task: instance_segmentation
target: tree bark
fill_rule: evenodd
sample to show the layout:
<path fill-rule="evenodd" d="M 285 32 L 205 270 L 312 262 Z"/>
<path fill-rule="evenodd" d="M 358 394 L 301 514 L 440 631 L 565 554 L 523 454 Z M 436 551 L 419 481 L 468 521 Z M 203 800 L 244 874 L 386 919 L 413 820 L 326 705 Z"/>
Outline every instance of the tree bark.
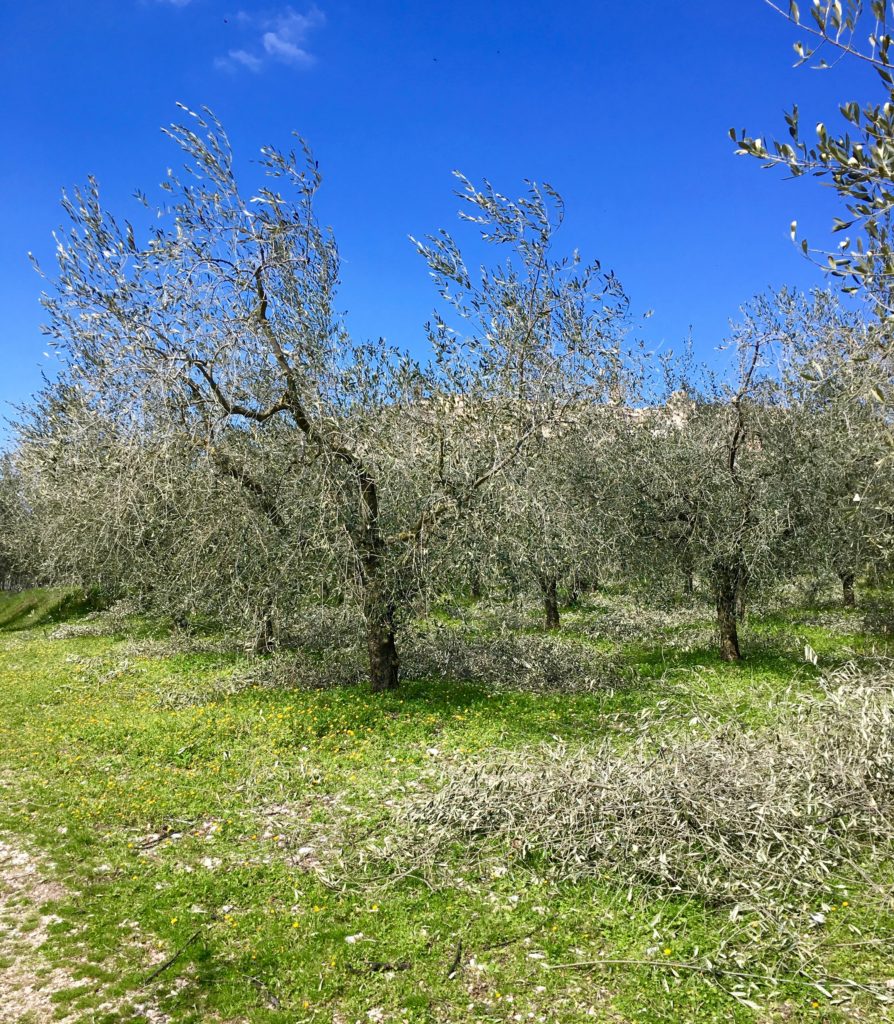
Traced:
<path fill-rule="evenodd" d="M 736 584 L 736 613 L 738 621 L 744 623 L 747 619 L 747 593 L 748 577 L 744 570 L 740 570 L 737 575 Z"/>
<path fill-rule="evenodd" d="M 541 586 L 544 600 L 545 618 L 545 625 L 547 630 L 557 630 L 560 626 L 560 618 L 557 588 L 557 582 L 555 577 L 546 577 L 541 580 Z"/>
<path fill-rule="evenodd" d="M 398 689 L 400 663 L 395 637 L 394 608 L 390 605 L 377 603 L 374 607 L 367 607 L 367 644 L 369 660 L 370 686 L 372 692 L 383 692 Z"/>
<path fill-rule="evenodd" d="M 855 589 L 855 573 L 846 571 L 838 574 L 842 585 L 842 591 L 843 603 L 845 607 L 852 608 L 856 606 Z"/>
<path fill-rule="evenodd" d="M 252 655 L 257 656 L 273 652 L 277 645 L 272 611 L 265 610 L 256 625 L 255 633 L 250 643 L 250 648 Z"/>
<path fill-rule="evenodd" d="M 737 607 L 739 595 L 741 571 L 737 564 L 725 561 L 718 561 L 713 565 L 712 579 L 716 605 L 720 650 L 720 656 L 723 661 L 732 662 L 741 660 L 737 631 Z"/>
<path fill-rule="evenodd" d="M 395 636 L 395 602 L 383 579 L 386 544 L 380 532 L 377 486 L 372 477 L 362 469 L 358 473 L 364 516 L 364 521 L 361 533 L 355 540 L 355 549 L 359 557 L 359 569 L 368 652 L 370 688 L 374 694 L 398 689 L 400 665 Z"/>

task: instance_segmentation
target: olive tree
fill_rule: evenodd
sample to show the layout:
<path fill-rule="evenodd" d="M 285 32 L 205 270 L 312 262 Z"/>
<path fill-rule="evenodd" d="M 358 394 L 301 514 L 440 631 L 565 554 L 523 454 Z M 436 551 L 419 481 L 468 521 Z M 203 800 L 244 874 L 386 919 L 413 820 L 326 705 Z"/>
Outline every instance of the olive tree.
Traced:
<path fill-rule="evenodd" d="M 433 358 L 423 364 L 378 342 L 352 340 L 335 305 L 340 266 L 336 243 L 314 213 L 321 172 L 305 145 L 297 153 L 264 148 L 260 164 L 271 182 L 246 195 L 239 187 L 229 143 L 220 125 L 208 111 L 166 131 L 186 156 L 186 168 L 163 181 L 164 201 L 156 207 L 139 197 L 156 218 L 147 239 L 104 208 L 95 179 L 62 201 L 72 229 L 57 239 L 58 276 L 44 302 L 49 318 L 46 329 L 88 405 L 137 434 L 178 445 L 218 480 L 226 478 L 249 496 L 256 515 L 271 525 L 288 523 L 296 493 L 310 494 L 317 511 L 311 547 L 327 551 L 317 570 L 328 578 L 341 566 L 340 588 L 357 594 L 364 615 L 372 689 L 387 691 L 399 683 L 396 620 L 407 611 L 431 546 L 450 542 L 450 525 L 463 517 L 478 492 L 498 484 L 548 424 L 562 423 L 575 405 L 604 393 L 606 357 L 616 349 L 615 325 L 626 303 L 616 280 L 598 265 L 554 257 L 551 247 L 564 210 L 554 191 L 532 185 L 519 201 L 459 177 L 464 219 L 506 257 L 494 269 L 471 273 L 455 240 L 446 231 L 416 243 L 450 311 L 428 325 Z"/>
<path fill-rule="evenodd" d="M 560 627 L 560 589 L 572 591 L 584 568 L 594 558 L 591 543 L 593 539 L 587 499 L 577 478 L 581 463 L 583 432 L 576 422 L 560 434 L 551 434 L 541 439 L 539 458 L 518 464 L 502 494 L 503 546 L 504 560 L 516 588 L 527 589 L 533 586 L 542 597 L 546 629 L 553 630 Z"/>
<path fill-rule="evenodd" d="M 619 569 L 619 553 L 630 539 L 630 514 L 623 498 L 625 488 L 620 484 L 619 457 L 627 424 L 636 402 L 635 391 L 636 378 L 627 359 L 617 362 L 610 401 L 580 407 L 569 427 L 544 439 L 544 457 L 521 467 L 513 486 L 506 489 L 507 516 L 506 545 L 510 559 L 522 581 L 535 584 L 543 599 L 546 627 L 553 630 L 560 625 L 559 595 L 562 591 L 573 604 L 584 591 L 595 588 L 606 571 Z"/>
<path fill-rule="evenodd" d="M 825 409 L 808 418 L 803 442 L 816 444 L 826 457 L 817 460 L 812 469 L 812 521 L 804 524 L 804 536 L 809 537 L 811 565 L 814 571 L 825 569 L 836 577 L 840 584 L 842 603 L 849 608 L 857 604 L 856 585 L 862 575 L 879 562 L 882 551 L 879 544 L 885 525 L 886 507 L 890 508 L 889 476 L 885 468 L 884 453 L 880 449 L 883 437 L 870 407 L 846 412 L 840 409 Z M 807 431 L 813 436 L 807 441 Z"/>
<path fill-rule="evenodd" d="M 729 343 L 737 355 L 737 371 L 727 380 L 668 361 L 665 365 L 666 382 L 663 400 L 631 417 L 625 446 L 622 498 L 631 512 L 627 557 L 637 573 L 660 580 L 697 577 L 707 582 L 714 600 L 721 658 L 732 662 L 741 658 L 738 629 L 749 590 L 777 581 L 797 556 L 791 549 L 807 471 L 792 440 L 798 435 L 798 411 L 785 402 L 772 353 L 787 326 L 785 312 L 773 300 L 759 299 L 743 309 L 742 321 L 735 325 Z"/>
<path fill-rule="evenodd" d="M 884 553 L 886 525 L 892 505 L 883 408 L 870 397 L 881 385 L 885 368 L 865 355 L 867 326 L 854 311 L 844 309 L 833 292 L 816 290 L 809 296 L 790 296 L 792 328 L 783 334 L 781 382 L 790 405 L 801 410 L 798 433 L 793 440 L 800 463 L 809 469 L 795 541 L 816 572 L 829 571 L 839 579 L 845 606 L 856 604 L 855 584 L 862 572 L 877 563 Z"/>
<path fill-rule="evenodd" d="M 269 452 L 253 451 L 252 476 L 236 481 L 225 471 L 245 449 L 246 439 L 237 431 L 219 434 L 211 457 L 191 434 L 157 429 L 152 433 L 117 420 L 90 406 L 80 392 L 59 382 L 21 418 L 17 459 L 33 525 L 31 558 L 43 578 L 97 587 L 109 597 L 130 596 L 184 625 L 194 618 L 210 619 L 236 629 L 254 651 L 270 649 L 308 596 L 308 564 L 332 553 L 311 544 L 321 511 L 308 486 L 296 487 L 296 476 L 282 482 Z"/>
<path fill-rule="evenodd" d="M 843 310 L 833 293 L 818 291 L 806 296 L 784 289 L 758 297 L 745 306 L 728 342 L 737 355 L 737 370 L 726 380 L 680 362 L 666 361 L 665 398 L 633 418 L 624 453 L 626 502 L 632 511 L 629 554 L 641 574 L 664 580 L 690 572 L 708 583 L 715 603 L 721 658 L 735 661 L 741 657 L 738 630 L 749 592 L 764 590 L 789 577 L 837 572 L 844 584 L 851 583 L 866 549 L 869 521 L 858 506 L 855 516 L 853 496 L 881 494 L 879 453 L 882 445 L 878 406 L 854 401 L 851 385 L 843 375 L 829 373 L 829 357 L 848 349 L 851 335 L 864 329 L 857 315 Z"/>

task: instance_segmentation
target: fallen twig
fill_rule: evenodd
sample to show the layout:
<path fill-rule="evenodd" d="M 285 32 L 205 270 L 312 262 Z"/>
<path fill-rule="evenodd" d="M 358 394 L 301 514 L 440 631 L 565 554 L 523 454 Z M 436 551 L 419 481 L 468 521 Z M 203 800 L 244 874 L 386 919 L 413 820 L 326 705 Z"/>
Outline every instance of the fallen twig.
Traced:
<path fill-rule="evenodd" d="M 520 935 L 515 936 L 486 945 L 482 947 L 482 951 L 489 951 L 505 947 L 532 937 L 537 932 L 540 930 L 540 926 L 538 926 Z"/>
<path fill-rule="evenodd" d="M 408 961 L 389 962 L 377 961 L 364 961 L 364 969 L 351 965 L 348 966 L 348 972 L 355 974 L 359 974 L 367 972 L 376 972 L 403 971 L 411 969 L 412 963 Z"/>
<path fill-rule="evenodd" d="M 204 929 L 204 923 L 200 928 L 196 930 L 178 950 L 167 960 L 158 967 L 145 979 L 144 984 L 148 984 L 176 962 L 180 957 L 199 937 Z"/>
<path fill-rule="evenodd" d="M 566 969 L 588 969 L 606 966 L 644 966 L 668 969 L 675 969 L 686 970 L 708 975 L 727 975 L 736 977 L 768 981 L 778 981 L 773 978 L 759 974 L 725 969 L 720 967 L 669 960 L 657 960 L 621 958 L 606 958 L 597 960 L 581 961 L 553 964 L 544 963 L 543 967 L 547 970 Z"/>
<path fill-rule="evenodd" d="M 458 940 L 454 959 L 451 964 L 446 975 L 447 980 L 454 978 L 461 966 L 463 949 L 462 939 Z"/>

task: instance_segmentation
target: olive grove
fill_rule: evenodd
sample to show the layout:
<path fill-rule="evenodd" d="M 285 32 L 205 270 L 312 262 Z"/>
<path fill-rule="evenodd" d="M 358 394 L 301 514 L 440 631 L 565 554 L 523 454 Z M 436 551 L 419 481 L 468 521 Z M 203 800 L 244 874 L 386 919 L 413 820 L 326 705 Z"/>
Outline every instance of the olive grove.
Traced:
<path fill-rule="evenodd" d="M 182 172 L 167 174 L 159 205 L 138 194 L 152 225 L 146 236 L 104 208 L 95 180 L 62 201 L 71 226 L 57 237 L 57 271 L 44 298 L 48 335 L 62 362 L 62 372 L 18 416 L 16 442 L 0 472 L 0 558 L 4 579 L 23 572 L 40 581 L 85 584 L 134 599 L 184 625 L 206 622 L 235 630 L 254 654 L 290 644 L 308 608 L 342 609 L 362 619 L 371 689 L 392 690 L 400 681 L 399 630 L 420 618 L 446 592 L 514 599 L 536 593 L 548 631 L 560 627 L 560 607 L 604 579 L 669 595 L 707 590 L 715 607 L 720 656 L 740 659 L 738 628 L 750 600 L 795 576 L 836 577 L 845 603 L 854 603 L 856 580 L 883 565 L 890 550 L 891 487 L 884 469 L 886 408 L 868 397 L 886 387 L 887 362 L 867 339 L 883 329 L 827 293 L 770 292 L 747 303 L 725 344 L 735 368 L 726 374 L 696 366 L 688 355 L 653 360 L 625 340 L 631 322 L 624 290 L 600 265 L 553 253 L 565 211 L 558 193 L 532 184 L 518 201 L 458 175 L 461 214 L 475 252 L 496 252 L 494 264 L 473 272 L 454 237 L 445 231 L 413 242 L 438 290 L 440 306 L 424 330 L 430 357 L 421 360 L 378 341 L 353 340 L 337 307 L 339 250 L 314 210 L 322 175 L 309 151 L 262 150 L 261 167 L 270 182 L 247 193 L 239 186 L 226 134 L 212 115 L 187 112 L 189 121 L 166 132 L 187 159 Z"/>

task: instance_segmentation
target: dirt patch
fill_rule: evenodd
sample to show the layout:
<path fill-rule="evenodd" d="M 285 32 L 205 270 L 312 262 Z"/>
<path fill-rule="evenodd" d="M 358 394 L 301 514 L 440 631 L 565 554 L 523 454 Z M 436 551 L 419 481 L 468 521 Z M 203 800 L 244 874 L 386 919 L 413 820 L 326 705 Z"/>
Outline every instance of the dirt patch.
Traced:
<path fill-rule="evenodd" d="M 44 912 L 39 908 L 64 898 L 68 894 L 63 886 L 47 877 L 54 867 L 9 841 L 0 839 L 0 1024 L 74 1024 L 82 1015 L 78 1013 L 61 1018 L 55 1017 L 54 995 L 81 986 L 80 982 L 65 968 L 51 966 L 41 952 L 51 925 L 59 920 L 54 914 Z M 149 1006 L 132 1007 L 154 1024 L 167 1024 L 169 1016 Z M 106 1012 L 121 1008 L 109 1001 L 96 1009 Z"/>
<path fill-rule="evenodd" d="M 39 951 L 46 939 L 48 928 L 57 918 L 38 912 L 42 905 L 64 898 L 65 891 L 62 886 L 43 877 L 34 856 L 0 839 L 0 962 L 8 965 L 0 969 L 0 1024 L 13 1024 L 23 1019 L 36 1023 L 53 1020 L 53 994 L 75 986 L 77 981 L 63 968 L 51 968 L 41 961 Z"/>

